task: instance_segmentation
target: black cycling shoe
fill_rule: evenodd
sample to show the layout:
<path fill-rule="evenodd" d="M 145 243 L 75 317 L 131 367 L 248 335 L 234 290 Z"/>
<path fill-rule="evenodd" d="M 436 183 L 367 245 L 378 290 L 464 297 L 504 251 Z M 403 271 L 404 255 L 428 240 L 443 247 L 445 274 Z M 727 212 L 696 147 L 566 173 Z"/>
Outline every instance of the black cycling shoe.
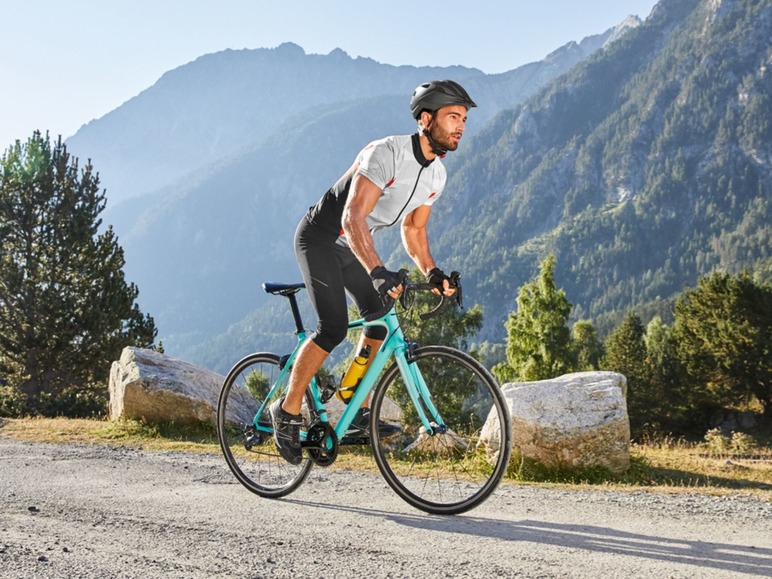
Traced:
<path fill-rule="evenodd" d="M 360 409 L 354 417 L 346 432 L 342 441 L 343 444 L 349 440 L 363 439 L 365 444 L 369 441 L 370 407 L 366 407 Z M 378 427 L 379 437 L 385 439 L 392 437 L 401 433 L 403 429 L 398 425 L 379 420 Z"/>
<path fill-rule="evenodd" d="M 291 464 L 296 465 L 302 463 L 302 450 L 299 438 L 299 431 L 303 423 L 301 415 L 292 415 L 283 410 L 282 406 L 284 399 L 283 398 L 274 402 L 269 408 L 269 413 L 273 422 L 274 434 L 274 439 L 277 449 L 282 457 Z"/>

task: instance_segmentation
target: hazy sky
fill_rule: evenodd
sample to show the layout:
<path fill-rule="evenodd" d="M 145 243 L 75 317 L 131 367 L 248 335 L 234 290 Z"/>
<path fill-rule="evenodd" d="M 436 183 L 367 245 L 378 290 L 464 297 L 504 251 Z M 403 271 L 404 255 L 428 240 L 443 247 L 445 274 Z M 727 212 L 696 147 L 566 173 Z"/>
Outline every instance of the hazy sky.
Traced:
<path fill-rule="evenodd" d="M 495 0 L 424 2 L 417 0 L 382 0 L 375 2 L 340 0 L 121 0 L 0 0 L 0 152 L 18 139 L 25 140 L 37 129 L 67 138 L 92 119 L 99 118 L 155 83 L 162 74 L 202 55 L 230 48 L 273 48 L 288 40 L 302 46 L 307 54 L 326 54 L 339 47 L 352 56 L 366 56 L 382 63 L 439 66 L 459 64 L 496 74 L 539 59 L 567 42 L 600 33 L 632 14 L 646 18 L 657 0 Z"/>

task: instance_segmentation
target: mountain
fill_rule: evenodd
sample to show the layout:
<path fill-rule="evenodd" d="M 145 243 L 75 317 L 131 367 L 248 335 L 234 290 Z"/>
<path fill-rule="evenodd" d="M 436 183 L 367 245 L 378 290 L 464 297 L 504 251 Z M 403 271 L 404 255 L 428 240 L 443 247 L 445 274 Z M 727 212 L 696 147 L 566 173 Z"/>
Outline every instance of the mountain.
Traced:
<path fill-rule="evenodd" d="M 500 75 L 486 75 L 475 69 L 395 67 L 364 59 L 351 59 L 338 49 L 327 56 L 307 55 L 297 46 L 287 44 L 272 50 L 232 51 L 206 56 L 174 71 L 119 109 L 83 128 L 66 143 L 76 153 L 87 150 L 107 188 L 108 208 L 103 219 L 114 226 L 127 257 L 126 276 L 140 287 L 140 305 L 154 316 L 167 352 L 201 361 L 188 350 L 201 342 L 206 352 L 214 336 L 262 305 L 272 307 L 258 287 L 265 279 L 298 279 L 291 238 L 302 213 L 337 179 L 365 143 L 388 134 L 413 132 L 416 128 L 407 106 L 412 88 L 429 78 L 454 78 L 463 82 L 480 103 L 469 125 L 469 134 L 482 129 L 498 112 L 521 101 L 640 21 L 632 19 L 609 31 L 560 48 L 540 61 Z M 216 93 L 192 90 L 198 85 L 217 86 Z M 244 86 L 245 70 L 254 70 L 249 87 Z M 166 183 L 139 197 L 132 192 Z"/>
<path fill-rule="evenodd" d="M 476 300 L 486 305 L 487 338 L 503 339 L 502 321 L 513 308 L 518 286 L 534 275 L 538 258 L 551 251 L 557 258 L 556 280 L 576 306 L 574 315 L 609 324 L 630 306 L 667 314 L 667 300 L 715 268 L 733 272 L 748 267 L 769 278 L 771 269 L 772 115 L 772 3 L 747 0 L 662 0 L 644 23 L 519 106 L 503 112 L 474 137 L 465 153 L 449 160 L 450 184 L 446 198 L 455 200 L 438 206 L 435 228 L 440 232 L 433 244 L 434 255 L 464 272 Z"/>
<path fill-rule="evenodd" d="M 766 280 L 772 276 L 770 201 L 772 185 L 772 51 L 772 7 L 769 0 L 661 0 L 644 23 L 564 47 L 544 60 L 501 75 L 487 75 L 473 69 L 390 67 L 335 51 L 327 56 L 306 55 L 290 44 L 271 51 L 232 51 L 204 57 L 179 69 L 107 117 L 84 127 L 71 141 L 93 159 L 109 192 L 105 222 L 113 222 L 127 256 L 126 276 L 140 286 L 140 306 L 155 317 L 168 352 L 221 371 L 247 351 L 289 345 L 287 305 L 259 291 L 261 281 L 299 279 L 292 255 L 292 233 L 301 214 L 339 175 L 365 142 L 386 134 L 413 132 L 406 95 L 425 78 L 453 77 L 464 84 L 481 107 L 471 112 L 467 133 L 458 151 L 445 157 L 450 180 L 442 201 L 435 206 L 430 227 L 433 253 L 443 268 L 462 271 L 467 302 L 483 304 L 486 322 L 480 339 L 503 342 L 505 316 L 514 309 L 518 287 L 536 273 L 540 259 L 551 251 L 557 258 L 556 279 L 574 305 L 574 317 L 592 319 L 603 333 L 628 308 L 667 314 L 672 297 L 716 267 L 733 272 L 747 267 Z M 229 92 L 225 82 L 209 82 L 203 68 L 216 60 L 224 69 L 245 70 L 247 61 L 261 62 L 253 87 Z M 330 99 L 319 103 L 317 91 L 306 101 L 290 102 L 288 95 L 316 74 L 331 78 Z M 377 237 L 378 248 L 394 268 L 408 261 L 393 229 Z M 142 139 L 144 118 L 163 123 L 155 139 Z M 243 132 L 244 119 L 261 116 L 265 110 L 275 111 Z M 196 87 L 216 85 L 220 100 L 210 98 L 211 88 L 197 93 Z M 353 98 L 336 91 L 346 83 L 352 84 Z M 228 138 L 214 139 L 217 130 Z"/>

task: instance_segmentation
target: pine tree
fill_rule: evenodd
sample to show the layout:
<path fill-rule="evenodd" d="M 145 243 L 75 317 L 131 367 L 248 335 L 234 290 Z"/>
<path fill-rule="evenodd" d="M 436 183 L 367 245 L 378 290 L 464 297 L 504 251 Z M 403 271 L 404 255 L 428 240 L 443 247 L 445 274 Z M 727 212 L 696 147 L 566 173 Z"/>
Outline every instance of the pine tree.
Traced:
<path fill-rule="evenodd" d="M 590 371 L 598 369 L 603 352 L 602 344 L 598 341 L 595 329 L 592 323 L 587 320 L 579 320 L 574 324 L 573 331 L 573 349 L 576 362 L 576 369 L 580 371 Z"/>
<path fill-rule="evenodd" d="M 649 395 L 644 404 L 648 407 L 651 415 L 657 414 L 650 421 L 658 423 L 664 431 L 682 431 L 696 420 L 692 410 L 699 405 L 698 396 L 686 383 L 682 365 L 678 357 L 676 343 L 673 330 L 665 324 L 659 316 L 655 316 L 647 325 L 645 334 L 647 375 L 648 384 L 646 391 Z"/>
<path fill-rule="evenodd" d="M 718 407 L 731 407 L 757 400 L 768 417 L 772 412 L 772 293 L 772 284 L 757 285 L 748 274 L 733 275 L 716 272 L 699 280 L 697 288 L 685 291 L 676 303 L 674 330 L 677 340 L 679 357 L 685 363 L 690 380 L 703 391 L 706 402 Z"/>
<path fill-rule="evenodd" d="M 60 138 L 52 147 L 49 137 L 36 132 L 24 145 L 18 141 L 0 158 L 0 238 L 3 242 L 0 258 L 0 357 L 7 372 L 5 379 L 11 389 L 24 395 L 28 412 L 57 413 L 82 412 L 87 400 L 106 400 L 106 381 L 111 363 L 126 345 L 151 345 L 157 333 L 152 318 L 141 313 L 135 301 L 139 289 L 125 281 L 123 252 L 111 228 L 100 232 L 100 213 L 105 209 L 105 193 L 99 189 L 99 179 L 90 162 L 80 171 L 77 159 L 71 158 Z"/>
<path fill-rule="evenodd" d="M 563 290 L 558 289 L 554 281 L 555 259 L 554 255 L 550 255 L 541 262 L 539 276 L 521 287 L 517 300 L 517 311 L 510 314 L 505 325 L 508 333 L 507 346 L 507 362 L 494 366 L 494 371 L 501 382 L 518 379 L 522 381 L 532 381 L 552 378 L 572 370 L 575 366 L 572 353 L 570 332 L 567 323 L 572 307 Z"/>

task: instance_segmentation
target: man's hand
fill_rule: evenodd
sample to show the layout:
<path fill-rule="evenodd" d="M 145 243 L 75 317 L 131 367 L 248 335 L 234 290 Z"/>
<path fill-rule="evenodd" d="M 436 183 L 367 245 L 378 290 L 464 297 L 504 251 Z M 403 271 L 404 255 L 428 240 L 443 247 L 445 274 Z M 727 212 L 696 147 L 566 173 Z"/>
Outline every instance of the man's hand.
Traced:
<path fill-rule="evenodd" d="M 373 286 L 379 294 L 385 305 L 387 298 L 397 299 L 401 293 L 403 289 L 402 283 L 399 274 L 388 270 L 382 266 L 377 266 L 369 273 L 372 280 Z"/>
<path fill-rule="evenodd" d="M 452 296 L 456 291 L 456 287 L 451 283 L 451 279 L 439 268 L 435 267 L 426 276 L 428 282 L 436 286 L 436 288 L 431 291 L 437 295 Z"/>

